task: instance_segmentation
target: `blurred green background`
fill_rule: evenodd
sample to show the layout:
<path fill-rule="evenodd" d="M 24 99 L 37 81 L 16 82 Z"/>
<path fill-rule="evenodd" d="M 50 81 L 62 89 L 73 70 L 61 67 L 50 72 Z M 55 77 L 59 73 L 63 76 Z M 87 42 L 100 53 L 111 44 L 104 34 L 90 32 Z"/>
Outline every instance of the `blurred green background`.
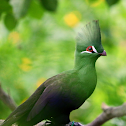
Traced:
<path fill-rule="evenodd" d="M 26 0 L 28 1 L 22 0 L 0 0 L 0 80 L 2 87 L 13 99 L 16 103 L 18 105 L 25 101 L 36 89 L 40 84 L 50 77 L 66 70 L 72 69 L 74 65 L 74 55 L 76 36 L 79 30 L 89 21 L 98 19 L 101 28 L 102 40 L 103 46 L 107 53 L 107 57 L 100 57 L 97 62 L 96 65 L 98 80 L 97 86 L 92 96 L 77 110 L 71 113 L 71 120 L 77 121 L 86 124 L 92 121 L 102 112 L 101 105 L 104 101 L 108 106 L 116 106 L 120 105 L 126 101 L 126 0 L 57 0 Z M 120 118 L 112 119 L 102 126 L 126 126 L 126 117 L 122 117 Z M 0 119 L 5 119 L 12 111 L 0 100 Z"/>

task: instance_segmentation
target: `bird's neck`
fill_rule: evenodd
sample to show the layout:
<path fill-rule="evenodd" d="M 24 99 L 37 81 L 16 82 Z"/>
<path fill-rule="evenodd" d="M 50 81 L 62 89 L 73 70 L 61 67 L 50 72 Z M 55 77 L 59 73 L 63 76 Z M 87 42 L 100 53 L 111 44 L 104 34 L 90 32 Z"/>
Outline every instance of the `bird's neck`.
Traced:
<path fill-rule="evenodd" d="M 97 59 L 98 58 L 86 57 L 88 56 L 82 57 L 76 56 L 75 59 L 75 65 L 74 69 L 78 70 L 88 68 L 86 69 L 91 68 L 95 68 L 95 63 Z"/>
<path fill-rule="evenodd" d="M 76 57 L 75 55 L 75 65 L 74 69 L 77 73 L 79 80 L 80 83 L 77 84 L 80 86 L 77 86 L 81 88 L 79 88 L 80 92 L 78 96 L 82 97 L 81 96 L 83 93 L 84 95 L 84 99 L 86 99 L 91 95 L 95 88 L 97 81 L 97 77 L 95 67 L 95 63 L 97 59 L 97 57 L 94 57 L 90 56 L 92 57 L 85 55 L 87 56 L 83 57 L 85 56 L 81 57 L 77 55 Z"/>

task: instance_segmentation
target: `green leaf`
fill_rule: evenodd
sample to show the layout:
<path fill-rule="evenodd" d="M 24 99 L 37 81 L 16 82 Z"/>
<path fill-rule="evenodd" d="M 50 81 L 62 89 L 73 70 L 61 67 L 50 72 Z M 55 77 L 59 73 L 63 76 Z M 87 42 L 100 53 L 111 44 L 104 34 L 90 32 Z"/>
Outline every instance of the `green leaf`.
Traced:
<path fill-rule="evenodd" d="M 49 11 L 56 11 L 58 3 L 58 1 L 56 0 L 40 0 L 41 3 L 44 8 Z"/>
<path fill-rule="evenodd" d="M 4 0 L 0 0 L 0 15 L 4 12 L 11 12 L 12 11 L 12 7 L 11 6 L 8 2 Z"/>
<path fill-rule="evenodd" d="M 31 1 L 32 0 L 10 0 L 10 4 L 12 5 L 15 17 L 18 19 L 19 19 L 25 16 L 26 15 L 30 5 Z"/>
<path fill-rule="evenodd" d="M 44 13 L 44 11 L 41 6 L 39 2 L 35 0 L 32 0 L 31 3 L 31 5 L 30 5 L 28 13 L 29 15 L 30 16 L 37 19 L 41 19 Z"/>
<path fill-rule="evenodd" d="M 117 3 L 118 2 L 120 1 L 118 0 L 106 0 L 107 4 L 110 6 L 111 6 Z"/>
<path fill-rule="evenodd" d="M 17 23 L 17 21 L 14 16 L 15 15 L 13 15 L 9 13 L 5 15 L 4 19 L 4 23 L 7 29 L 10 30 L 14 29 Z"/>

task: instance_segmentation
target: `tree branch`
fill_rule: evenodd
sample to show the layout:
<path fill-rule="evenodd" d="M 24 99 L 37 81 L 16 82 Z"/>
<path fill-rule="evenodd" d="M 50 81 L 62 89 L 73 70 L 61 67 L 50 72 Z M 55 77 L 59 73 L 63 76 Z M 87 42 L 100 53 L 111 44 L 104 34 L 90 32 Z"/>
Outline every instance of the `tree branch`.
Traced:
<path fill-rule="evenodd" d="M 0 98 L 12 111 L 17 107 L 15 103 L 8 94 L 6 94 L 3 90 L 1 86 L 1 82 L 0 84 Z"/>
<path fill-rule="evenodd" d="M 113 118 L 118 117 L 125 116 L 126 114 L 126 103 L 123 104 L 123 105 L 116 107 L 110 107 L 103 103 L 102 106 L 103 113 L 98 116 L 94 121 L 84 126 L 100 126 L 109 120 Z"/>

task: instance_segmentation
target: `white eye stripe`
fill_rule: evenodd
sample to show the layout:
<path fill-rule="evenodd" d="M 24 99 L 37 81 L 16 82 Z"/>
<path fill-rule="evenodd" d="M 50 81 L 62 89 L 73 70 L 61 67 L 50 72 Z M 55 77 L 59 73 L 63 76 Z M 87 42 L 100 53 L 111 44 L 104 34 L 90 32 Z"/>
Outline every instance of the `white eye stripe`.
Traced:
<path fill-rule="evenodd" d="M 97 53 L 98 53 L 94 46 L 92 46 L 93 52 Z M 80 53 L 93 53 L 89 51 L 88 51 L 83 51 Z"/>
<path fill-rule="evenodd" d="M 85 51 L 80 52 L 83 53 L 91 53 L 93 52 Z"/>

